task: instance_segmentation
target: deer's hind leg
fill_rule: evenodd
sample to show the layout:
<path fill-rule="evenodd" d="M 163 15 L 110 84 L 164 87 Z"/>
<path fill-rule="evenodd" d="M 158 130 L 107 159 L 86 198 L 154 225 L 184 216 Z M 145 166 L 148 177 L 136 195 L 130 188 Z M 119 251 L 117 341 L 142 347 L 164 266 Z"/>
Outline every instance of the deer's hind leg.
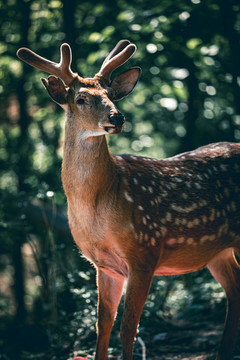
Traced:
<path fill-rule="evenodd" d="M 233 351 L 238 329 L 240 317 L 240 267 L 236 259 L 233 248 L 228 248 L 223 251 L 217 255 L 209 262 L 208 267 L 210 271 L 217 281 L 221 284 L 224 289 L 226 293 L 227 299 L 227 308 L 224 329 L 219 349 L 216 360 L 230 360 L 232 356 Z"/>

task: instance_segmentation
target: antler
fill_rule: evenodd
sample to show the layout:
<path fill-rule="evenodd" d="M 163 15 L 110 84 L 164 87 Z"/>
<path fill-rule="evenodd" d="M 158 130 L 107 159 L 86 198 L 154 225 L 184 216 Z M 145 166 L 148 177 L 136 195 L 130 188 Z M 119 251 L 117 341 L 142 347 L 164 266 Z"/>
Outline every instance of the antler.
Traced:
<path fill-rule="evenodd" d="M 38 55 L 29 49 L 25 48 L 20 48 L 17 53 L 18 57 L 24 61 L 32 66 L 51 74 L 55 75 L 59 77 L 63 80 L 66 85 L 70 85 L 72 82 L 78 75 L 77 73 L 73 73 L 70 67 L 72 59 L 72 54 L 70 46 L 66 43 L 62 44 L 60 49 L 61 57 L 60 62 L 56 63 L 48 60 Z"/>
<path fill-rule="evenodd" d="M 110 82 L 111 73 L 117 68 L 121 65 L 125 63 L 134 53 L 136 50 L 136 45 L 130 43 L 130 41 L 126 40 L 121 40 L 109 54 L 104 61 L 99 72 L 95 75 L 95 78 L 102 78 L 107 81 L 108 85 Z"/>

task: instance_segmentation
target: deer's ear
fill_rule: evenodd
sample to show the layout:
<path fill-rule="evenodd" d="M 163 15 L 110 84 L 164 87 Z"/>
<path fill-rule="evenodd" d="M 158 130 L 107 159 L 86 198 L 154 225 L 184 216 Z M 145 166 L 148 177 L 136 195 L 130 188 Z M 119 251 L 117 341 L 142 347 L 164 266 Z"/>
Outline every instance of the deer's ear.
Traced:
<path fill-rule="evenodd" d="M 50 75 L 47 80 L 43 78 L 41 79 L 43 84 L 47 90 L 52 99 L 60 105 L 63 105 L 67 103 L 67 100 L 68 92 L 63 82 L 60 78 L 54 77 L 56 76 Z"/>
<path fill-rule="evenodd" d="M 110 86 L 114 91 L 114 95 L 113 100 L 116 101 L 121 99 L 129 94 L 134 88 L 141 74 L 141 70 L 139 67 L 135 67 L 121 74 L 114 78 L 110 85 Z"/>

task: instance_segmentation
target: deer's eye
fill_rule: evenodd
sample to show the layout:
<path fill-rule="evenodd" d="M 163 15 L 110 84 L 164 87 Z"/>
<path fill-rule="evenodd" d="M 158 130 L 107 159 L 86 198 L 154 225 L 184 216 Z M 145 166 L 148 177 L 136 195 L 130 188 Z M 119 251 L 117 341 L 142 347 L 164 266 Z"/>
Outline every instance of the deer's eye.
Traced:
<path fill-rule="evenodd" d="M 78 98 L 76 102 L 77 102 L 78 105 L 82 105 L 86 104 L 86 102 L 84 98 Z"/>

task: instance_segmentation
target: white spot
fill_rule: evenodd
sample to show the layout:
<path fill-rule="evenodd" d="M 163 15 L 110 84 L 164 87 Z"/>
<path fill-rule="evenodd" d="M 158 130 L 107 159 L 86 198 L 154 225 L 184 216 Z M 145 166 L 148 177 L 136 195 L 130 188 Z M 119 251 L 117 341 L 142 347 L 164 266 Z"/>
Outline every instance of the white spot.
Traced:
<path fill-rule="evenodd" d="M 171 222 L 172 218 L 172 216 L 170 212 L 167 212 L 166 215 L 166 221 Z"/>
<path fill-rule="evenodd" d="M 139 242 L 141 243 L 143 241 L 143 237 L 144 237 L 142 232 L 140 232 L 139 235 Z"/>
<path fill-rule="evenodd" d="M 182 179 L 178 177 L 175 177 L 174 179 L 175 181 L 180 183 L 181 181 L 182 183 Z"/>
<path fill-rule="evenodd" d="M 159 197 L 161 196 L 157 197 L 157 201 L 160 203 L 161 203 L 161 197 Z"/>
<path fill-rule="evenodd" d="M 171 238 L 167 239 L 167 244 L 171 246 L 175 244 L 176 244 L 176 239 L 174 238 Z"/>
<path fill-rule="evenodd" d="M 144 225 L 147 225 L 147 221 L 145 217 L 143 216 L 142 220 Z"/>
<path fill-rule="evenodd" d="M 146 218 L 149 220 L 152 218 L 148 215 L 146 215 Z"/>
<path fill-rule="evenodd" d="M 145 191 L 148 189 L 144 186 L 141 186 L 141 188 L 144 192 Z"/>
<path fill-rule="evenodd" d="M 194 239 L 190 237 L 191 238 L 189 238 L 186 240 L 187 244 L 192 245 L 194 243 Z"/>
<path fill-rule="evenodd" d="M 215 219 L 215 209 L 211 209 L 211 214 L 209 218 L 210 221 L 214 221 Z"/>
<path fill-rule="evenodd" d="M 223 171 L 227 171 L 227 166 L 224 164 L 220 164 L 220 169 Z"/>
<path fill-rule="evenodd" d="M 163 227 L 160 227 L 160 229 L 162 236 L 165 236 L 167 233 L 167 228 L 165 226 L 161 226 Z"/>
<path fill-rule="evenodd" d="M 218 237 L 220 237 L 227 234 L 229 227 L 227 222 L 226 222 L 222 225 L 221 225 L 218 231 Z"/>
<path fill-rule="evenodd" d="M 209 241 L 213 241 L 216 240 L 216 235 L 214 234 L 210 235 L 209 236 Z"/>
<path fill-rule="evenodd" d="M 162 190 L 161 195 L 164 197 L 168 196 L 168 192 L 166 190 Z"/>
<path fill-rule="evenodd" d="M 200 200 L 199 203 L 199 207 L 203 207 L 207 205 L 207 201 L 205 200 Z"/>
<path fill-rule="evenodd" d="M 177 204 L 171 204 L 171 208 L 176 211 L 183 213 L 188 213 L 193 211 L 197 208 L 197 204 L 193 203 L 192 205 L 184 208 L 184 207 L 176 205 Z"/>
<path fill-rule="evenodd" d="M 158 224 L 154 222 L 153 221 L 153 225 L 156 229 L 158 226 Z"/>
<path fill-rule="evenodd" d="M 138 180 L 135 178 L 133 178 L 133 181 L 135 185 L 138 185 Z"/>
<path fill-rule="evenodd" d="M 153 180 L 152 179 L 151 184 L 154 186 L 156 186 L 156 182 Z"/>
<path fill-rule="evenodd" d="M 208 221 L 208 219 L 206 215 L 203 215 L 202 218 L 203 223 L 206 224 Z"/>
<path fill-rule="evenodd" d="M 176 189 L 177 188 L 177 184 L 176 184 L 172 182 L 169 184 L 170 189 Z"/>
<path fill-rule="evenodd" d="M 202 190 L 202 187 L 199 183 L 195 183 L 195 187 L 200 190 L 201 188 Z"/>
<path fill-rule="evenodd" d="M 127 201 L 132 202 L 133 202 L 133 200 L 131 196 L 129 195 L 127 191 L 124 191 L 124 195 Z"/>
<path fill-rule="evenodd" d="M 148 188 L 148 191 L 151 193 L 153 193 L 153 189 L 150 185 Z"/>
<path fill-rule="evenodd" d="M 155 234 L 158 239 L 161 235 L 162 234 L 158 231 L 156 231 Z"/>
<path fill-rule="evenodd" d="M 177 218 L 176 218 L 174 223 L 176 224 L 174 225 L 178 225 L 177 226 L 181 224 L 181 219 Z"/>
<path fill-rule="evenodd" d="M 229 189 L 228 188 L 224 188 L 224 193 L 226 196 L 227 197 L 231 196 L 230 195 Z"/>
<path fill-rule="evenodd" d="M 208 242 L 209 236 L 207 235 L 205 235 L 200 238 L 200 243 L 202 243 L 202 244 L 206 242 L 207 240 Z"/>
<path fill-rule="evenodd" d="M 151 237 L 151 244 L 152 246 L 156 246 L 156 242 L 155 238 Z"/>
<path fill-rule="evenodd" d="M 147 242 L 149 238 L 147 232 L 144 236 L 145 243 L 146 242 Z"/>
<path fill-rule="evenodd" d="M 137 208 L 142 211 L 144 211 L 144 208 L 140 205 L 138 205 Z"/>
<path fill-rule="evenodd" d="M 193 224 L 196 226 L 200 224 L 200 220 L 197 218 L 196 218 L 193 220 Z"/>
<path fill-rule="evenodd" d="M 185 238 L 183 237 L 179 237 L 177 241 L 180 245 L 181 244 L 185 242 Z"/>
<path fill-rule="evenodd" d="M 189 198 L 188 197 L 188 194 L 184 193 L 182 193 L 182 197 L 185 199 Z"/>
<path fill-rule="evenodd" d="M 182 225 L 186 225 L 187 223 L 187 219 L 183 218 L 181 222 L 182 222 Z"/>

